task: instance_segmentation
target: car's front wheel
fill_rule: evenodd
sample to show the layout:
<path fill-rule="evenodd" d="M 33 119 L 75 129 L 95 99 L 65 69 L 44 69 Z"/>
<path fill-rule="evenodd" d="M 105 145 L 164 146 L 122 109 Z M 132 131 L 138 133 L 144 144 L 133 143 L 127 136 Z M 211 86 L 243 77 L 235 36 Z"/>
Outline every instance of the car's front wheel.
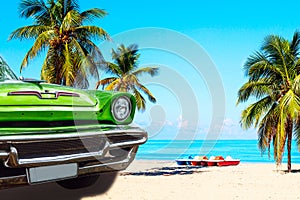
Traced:
<path fill-rule="evenodd" d="M 61 180 L 63 181 L 57 181 L 57 184 L 67 189 L 76 189 L 85 188 L 91 186 L 95 184 L 100 177 L 101 181 L 101 190 L 104 192 L 108 190 L 110 188 L 114 181 L 117 175 L 117 172 L 112 172 L 108 173 L 104 173 L 96 175 L 87 176 L 79 177 L 71 179 Z"/>

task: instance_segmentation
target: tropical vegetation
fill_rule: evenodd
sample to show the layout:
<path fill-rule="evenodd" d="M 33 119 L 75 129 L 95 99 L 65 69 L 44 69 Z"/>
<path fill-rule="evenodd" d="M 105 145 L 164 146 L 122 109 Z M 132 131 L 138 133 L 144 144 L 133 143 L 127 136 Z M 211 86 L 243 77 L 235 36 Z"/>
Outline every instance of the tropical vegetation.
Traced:
<path fill-rule="evenodd" d="M 107 14 L 103 9 L 94 8 L 81 12 L 77 0 L 46 0 L 22 0 L 19 6 L 20 17 L 33 19 L 33 25 L 25 26 L 17 29 L 11 33 L 9 40 L 14 39 L 35 39 L 34 43 L 25 56 L 21 65 L 20 71 L 28 65 L 30 59 L 34 58 L 44 51 L 46 55 L 41 71 L 41 78 L 50 83 L 54 83 L 64 85 L 85 88 L 89 86 L 88 77 L 94 77 L 98 79 L 99 75 L 98 71 L 103 63 L 103 58 L 100 50 L 92 40 L 102 40 L 109 39 L 108 33 L 100 27 L 91 25 L 86 25 L 87 22 L 91 22 L 97 18 L 103 18 Z"/>
<path fill-rule="evenodd" d="M 134 44 L 130 45 L 126 48 L 123 44 L 118 47 L 116 51 L 112 48 L 112 58 L 114 62 L 107 62 L 107 72 L 113 76 L 98 81 L 96 85 L 96 90 L 100 86 L 102 86 L 102 89 L 109 90 L 118 91 L 129 92 L 133 93 L 135 97 L 137 102 L 137 106 L 138 110 L 144 111 L 146 106 L 146 99 L 142 96 L 141 91 L 148 96 L 149 101 L 155 103 L 156 99 L 150 91 L 140 82 L 139 77 L 144 74 L 148 74 L 152 76 L 157 75 L 159 70 L 158 67 L 146 67 L 140 68 L 138 65 L 138 60 L 140 56 L 138 52 L 138 46 Z"/>
<path fill-rule="evenodd" d="M 249 56 L 244 66 L 244 68 L 248 81 L 238 90 L 238 99 L 237 104 L 248 101 L 254 101 L 242 111 L 241 118 L 241 124 L 243 128 L 247 129 L 251 127 L 257 128 L 258 138 L 258 146 L 263 154 L 267 149 L 270 157 L 270 146 L 273 145 L 274 153 L 274 158 L 277 165 L 281 165 L 285 147 L 287 148 L 287 164 L 288 172 L 291 172 L 291 150 L 293 134 L 300 150 L 300 116 L 299 112 L 300 108 L 300 62 L 299 57 L 300 49 L 300 32 L 295 32 L 291 41 L 276 35 L 270 35 L 266 37 L 260 50 Z"/>

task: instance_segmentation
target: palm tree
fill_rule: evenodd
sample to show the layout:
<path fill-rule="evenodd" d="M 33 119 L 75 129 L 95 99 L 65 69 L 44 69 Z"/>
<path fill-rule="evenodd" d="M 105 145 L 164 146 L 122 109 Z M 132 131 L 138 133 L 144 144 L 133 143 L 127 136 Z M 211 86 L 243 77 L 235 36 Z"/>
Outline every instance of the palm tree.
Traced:
<path fill-rule="evenodd" d="M 33 19 L 33 25 L 25 26 L 18 29 L 11 33 L 9 40 L 14 39 L 34 39 L 35 41 L 33 45 L 27 53 L 21 65 L 20 71 L 28 65 L 29 59 L 33 59 L 43 51 L 47 51 L 46 56 L 41 71 L 41 78 L 48 82 L 53 83 L 71 86 L 79 86 L 84 88 L 88 87 L 88 77 L 92 76 L 98 79 L 99 75 L 98 70 L 103 62 L 103 58 L 99 48 L 94 43 L 91 39 L 109 39 L 107 32 L 98 26 L 89 26 L 84 23 L 90 22 L 95 18 L 103 18 L 107 13 L 103 10 L 96 8 L 91 9 L 81 12 L 77 0 L 47 0 L 46 4 L 43 0 L 22 0 L 19 7 L 20 17 L 29 18 Z"/>
<path fill-rule="evenodd" d="M 139 81 L 138 77 L 143 74 L 149 74 L 153 76 L 157 75 L 159 69 L 156 67 L 152 67 L 138 68 L 137 62 L 140 55 L 138 52 L 138 45 L 131 45 L 127 47 L 120 45 L 116 51 L 112 49 L 112 58 L 114 61 L 114 63 L 108 62 L 107 65 L 107 72 L 115 76 L 98 81 L 96 85 L 96 90 L 101 84 L 104 90 L 108 90 L 128 92 L 132 92 L 136 98 L 137 104 L 138 109 L 144 111 L 145 109 L 145 99 L 140 92 L 141 91 L 147 95 L 149 100 L 155 104 L 156 100 L 152 93 L 143 85 Z"/>
<path fill-rule="evenodd" d="M 293 133 L 296 138 L 299 151 L 300 149 L 300 117 L 299 113 L 300 107 L 300 65 L 299 54 L 300 32 L 295 32 L 293 39 L 289 41 L 279 36 L 271 35 L 266 37 L 260 51 L 256 52 L 248 58 L 244 66 L 246 75 L 249 79 L 239 90 L 237 104 L 256 99 L 257 101 L 249 105 L 241 114 L 241 123 L 243 128 L 247 129 L 253 126 L 258 129 L 258 145 L 262 153 L 268 149 L 269 155 L 271 142 L 273 141 L 274 157 L 277 165 L 281 164 L 285 146 L 287 141 L 288 161 L 288 172 L 291 172 L 291 146 Z"/>

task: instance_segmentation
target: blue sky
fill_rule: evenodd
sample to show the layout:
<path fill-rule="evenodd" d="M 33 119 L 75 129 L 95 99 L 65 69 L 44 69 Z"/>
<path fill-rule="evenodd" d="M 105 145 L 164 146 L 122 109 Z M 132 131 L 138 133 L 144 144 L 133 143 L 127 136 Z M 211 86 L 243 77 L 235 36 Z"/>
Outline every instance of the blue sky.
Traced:
<path fill-rule="evenodd" d="M 191 0 L 183 1 L 171 0 L 133 1 L 99 0 L 79 0 L 82 10 L 95 7 L 104 9 L 110 14 L 101 20 L 97 20 L 95 24 L 104 28 L 111 36 L 126 35 L 126 31 L 150 27 L 163 28 L 186 36 L 198 44 L 208 56 L 215 65 L 223 84 L 226 99 L 224 103 L 226 110 L 222 132 L 220 137 L 224 139 L 232 138 L 239 139 L 256 138 L 255 131 L 242 131 L 239 126 L 239 116 L 245 105 L 235 106 L 237 91 L 242 84 L 246 81 L 242 68 L 244 62 L 249 55 L 260 48 L 263 38 L 270 34 L 277 34 L 290 39 L 295 31 L 299 28 L 299 1 L 286 1 L 282 2 L 272 1 L 207 1 Z M 140 62 L 142 66 L 154 65 L 169 69 L 174 69 L 190 87 L 196 101 L 196 105 L 184 101 L 178 97 L 177 93 L 173 89 L 172 80 L 164 85 L 149 81 L 148 87 L 152 90 L 158 100 L 157 104 L 149 104 L 146 112 L 138 114 L 136 123 L 147 128 L 152 139 L 173 139 L 177 137 L 179 129 L 183 129 L 184 134 L 192 134 L 186 138 L 192 137 L 201 139 L 207 137 L 208 129 L 213 127 L 211 120 L 213 113 L 210 88 L 203 74 L 193 71 L 193 66 L 180 55 L 175 55 L 167 51 L 162 51 L 155 49 L 142 49 Z M 19 76 L 19 66 L 25 54 L 34 41 L 7 41 L 9 34 L 18 27 L 31 24 L 30 20 L 20 19 L 18 15 L 18 0 L 10 0 L 5 3 L 0 14 L 1 31 L 0 40 L 0 53 Z M 39 78 L 40 68 L 43 56 L 43 55 L 30 63 L 29 67 L 21 74 L 26 77 Z M 103 48 L 105 57 L 109 60 L 109 48 Z M 122 36 L 121 39 L 113 41 L 111 46 L 115 46 L 122 41 Z M 199 116 L 193 117 L 196 106 L 199 111 Z M 136 41 L 143 41 L 142 35 Z M 132 38 L 124 41 L 127 46 L 127 40 L 132 42 Z M 99 40 L 95 44 L 103 45 Z M 182 45 L 179 40 L 173 42 Z M 178 83 L 179 90 L 183 86 Z M 183 102 L 189 105 L 181 105 Z M 190 94 L 187 90 L 186 95 Z"/>

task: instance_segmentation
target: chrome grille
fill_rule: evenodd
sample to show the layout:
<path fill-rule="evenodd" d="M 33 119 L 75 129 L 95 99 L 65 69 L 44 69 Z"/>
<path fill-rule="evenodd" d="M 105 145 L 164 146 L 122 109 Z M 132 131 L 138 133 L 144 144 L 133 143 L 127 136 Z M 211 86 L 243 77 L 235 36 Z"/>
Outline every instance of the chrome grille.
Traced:
<path fill-rule="evenodd" d="M 80 138 L 70 140 L 42 141 L 30 141 L 18 143 L 11 143 L 17 149 L 18 153 L 20 159 L 26 159 L 44 157 L 51 157 L 65 155 L 78 154 L 92 152 L 98 152 L 104 148 L 105 144 L 105 139 L 100 137 L 93 137 L 89 138 L 85 138 L 81 140 Z"/>
<path fill-rule="evenodd" d="M 127 135 L 123 134 L 121 135 L 112 135 L 107 137 L 110 142 L 110 143 L 114 144 L 116 143 L 120 143 L 129 141 L 133 141 L 131 142 L 140 140 L 144 137 L 141 135 Z"/>

